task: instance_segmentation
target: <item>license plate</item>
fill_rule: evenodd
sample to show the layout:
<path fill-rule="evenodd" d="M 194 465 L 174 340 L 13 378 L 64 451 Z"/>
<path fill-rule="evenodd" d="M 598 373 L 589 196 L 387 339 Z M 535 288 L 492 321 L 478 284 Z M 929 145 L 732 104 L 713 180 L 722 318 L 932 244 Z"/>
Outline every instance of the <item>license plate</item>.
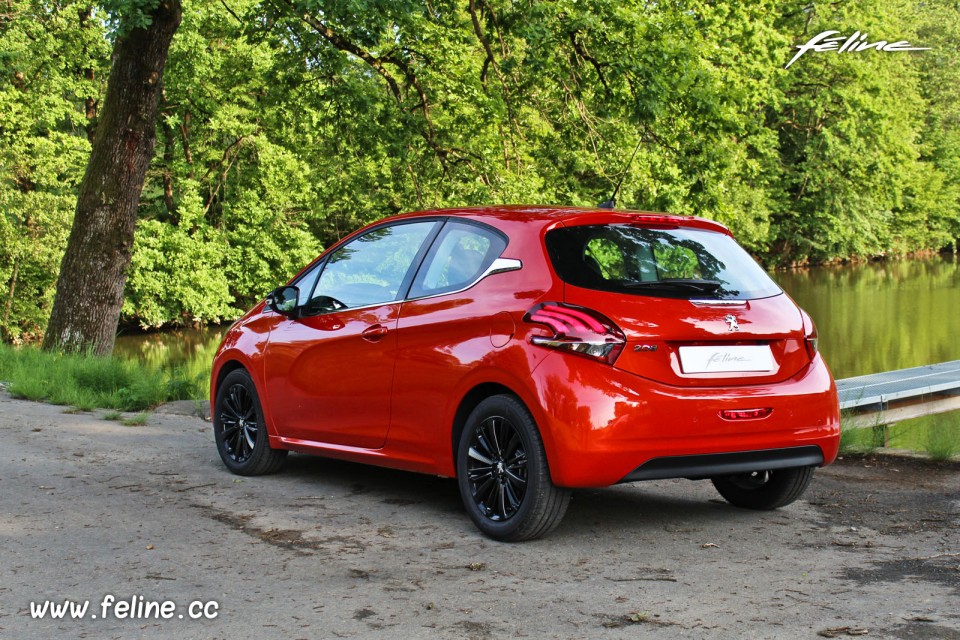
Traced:
<path fill-rule="evenodd" d="M 776 366 L 769 345 L 754 345 L 750 346 L 679 346 L 679 352 L 681 367 L 684 373 L 715 373 L 738 372 L 772 372 Z"/>

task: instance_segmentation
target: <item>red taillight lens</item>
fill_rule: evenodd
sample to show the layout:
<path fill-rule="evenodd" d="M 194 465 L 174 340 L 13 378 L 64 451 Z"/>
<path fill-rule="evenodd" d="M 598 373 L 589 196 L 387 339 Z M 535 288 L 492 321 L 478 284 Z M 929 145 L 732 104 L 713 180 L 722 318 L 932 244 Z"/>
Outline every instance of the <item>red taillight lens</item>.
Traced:
<path fill-rule="evenodd" d="M 531 308 L 524 317 L 525 321 L 548 326 L 555 333 L 551 336 L 532 336 L 530 342 L 536 345 L 567 351 L 613 364 L 625 345 L 625 335 L 611 320 L 592 310 L 559 303 L 544 303 Z"/>
<path fill-rule="evenodd" d="M 806 312 L 801 311 L 803 320 L 803 325 L 805 345 L 809 356 L 812 360 L 818 351 L 818 333 L 815 325 L 812 320 Z"/>
<path fill-rule="evenodd" d="M 772 412 L 772 408 L 758 408 L 754 409 L 730 410 L 721 410 L 718 415 L 725 420 L 741 420 L 760 419 L 768 417 Z"/>

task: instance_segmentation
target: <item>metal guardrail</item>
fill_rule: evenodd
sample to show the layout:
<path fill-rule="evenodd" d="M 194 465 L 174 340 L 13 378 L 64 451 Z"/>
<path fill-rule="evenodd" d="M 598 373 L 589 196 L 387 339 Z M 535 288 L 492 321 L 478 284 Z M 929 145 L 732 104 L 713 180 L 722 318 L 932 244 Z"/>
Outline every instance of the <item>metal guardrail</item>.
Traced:
<path fill-rule="evenodd" d="M 837 380 L 837 385 L 841 409 L 848 409 L 888 403 L 899 400 L 921 397 L 926 395 L 941 394 L 952 391 L 960 392 L 960 360 L 956 360 L 937 364 L 892 371 Z"/>
<path fill-rule="evenodd" d="M 836 380 L 841 409 L 856 414 L 855 426 L 870 426 L 878 424 L 888 424 L 916 417 L 960 409 L 960 359 L 936 364 Z"/>

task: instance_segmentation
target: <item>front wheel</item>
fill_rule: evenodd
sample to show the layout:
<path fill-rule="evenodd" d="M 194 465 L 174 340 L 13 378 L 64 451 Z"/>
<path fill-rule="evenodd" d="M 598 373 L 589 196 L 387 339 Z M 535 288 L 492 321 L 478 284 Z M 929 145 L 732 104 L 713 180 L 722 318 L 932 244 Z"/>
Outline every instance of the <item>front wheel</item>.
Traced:
<path fill-rule="evenodd" d="M 505 541 L 518 541 L 534 539 L 547 534 L 560 523 L 569 503 L 570 490 L 556 487 L 551 480 L 543 444 L 535 423 L 525 406 L 515 396 L 497 395 L 483 400 L 470 414 L 460 437 L 457 452 L 457 475 L 461 496 L 470 518 L 483 533 L 494 539 Z"/>
<path fill-rule="evenodd" d="M 773 510 L 792 503 L 804 493 L 814 474 L 814 466 L 761 471 L 712 478 L 712 482 L 719 493 L 734 506 L 758 510 Z"/>
<path fill-rule="evenodd" d="M 273 473 L 280 470 L 285 462 L 287 451 L 270 448 L 261 405 L 253 381 L 245 369 L 236 369 L 225 376 L 217 391 L 214 409 L 212 413 L 216 445 L 221 458 L 229 470 L 235 474 L 249 476 Z"/>

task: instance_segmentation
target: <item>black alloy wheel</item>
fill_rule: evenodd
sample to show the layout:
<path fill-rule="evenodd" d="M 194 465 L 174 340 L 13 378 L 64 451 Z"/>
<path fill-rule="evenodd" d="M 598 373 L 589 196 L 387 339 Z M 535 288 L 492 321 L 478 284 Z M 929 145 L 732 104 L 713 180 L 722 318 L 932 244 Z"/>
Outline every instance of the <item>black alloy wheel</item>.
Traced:
<path fill-rule="evenodd" d="M 461 434 L 457 451 L 457 476 L 462 499 L 473 522 L 485 534 L 495 539 L 507 541 L 529 540 L 546 535 L 559 524 L 569 503 L 570 490 L 556 487 L 551 480 L 541 437 L 533 419 L 524 405 L 513 395 L 497 395 L 484 400 L 471 412 Z"/>
<path fill-rule="evenodd" d="M 276 472 L 283 466 L 287 451 L 270 448 L 259 398 L 252 380 L 245 369 L 237 369 L 228 374 L 218 388 L 213 415 L 216 445 L 222 460 L 229 470 L 238 475 L 258 475 Z"/>
<path fill-rule="evenodd" d="M 513 424 L 503 416 L 490 416 L 475 428 L 468 453 L 467 473 L 474 502 L 484 516 L 494 522 L 504 522 L 516 514 L 526 493 L 527 485 L 527 456 L 522 439 Z"/>

